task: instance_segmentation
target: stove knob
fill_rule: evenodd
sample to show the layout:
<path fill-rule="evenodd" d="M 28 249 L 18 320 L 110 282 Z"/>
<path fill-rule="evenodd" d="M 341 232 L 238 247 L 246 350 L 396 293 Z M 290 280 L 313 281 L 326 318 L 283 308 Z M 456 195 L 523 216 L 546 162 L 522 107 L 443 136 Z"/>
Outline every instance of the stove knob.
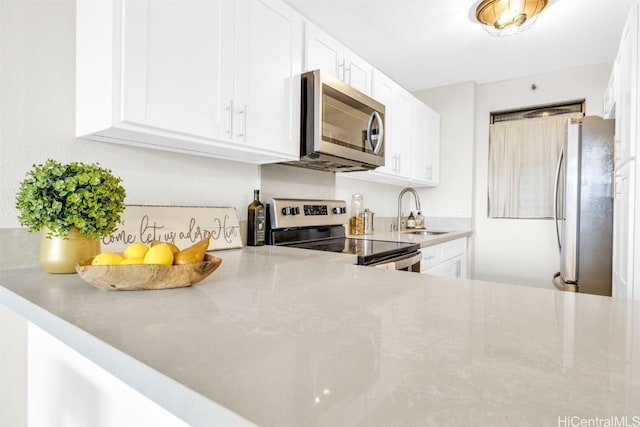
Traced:
<path fill-rule="evenodd" d="M 283 207 L 281 210 L 282 215 L 286 216 L 291 214 L 291 208 L 289 207 Z"/>
<path fill-rule="evenodd" d="M 346 213 L 346 207 L 334 207 L 333 209 L 333 213 L 336 214 L 342 214 Z"/>
<path fill-rule="evenodd" d="M 298 215 L 300 214 L 300 210 L 299 207 L 293 207 L 292 210 L 292 215 Z"/>

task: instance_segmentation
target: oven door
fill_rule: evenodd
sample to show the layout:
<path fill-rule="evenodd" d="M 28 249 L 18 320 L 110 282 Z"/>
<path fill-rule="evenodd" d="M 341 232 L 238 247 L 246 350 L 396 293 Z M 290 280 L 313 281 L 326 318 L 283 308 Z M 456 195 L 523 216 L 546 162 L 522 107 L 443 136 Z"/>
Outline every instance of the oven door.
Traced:
<path fill-rule="evenodd" d="M 373 267 L 390 270 L 402 270 L 412 272 L 420 272 L 420 263 L 422 256 L 421 252 L 414 253 L 405 255 L 378 263 L 367 265 Z"/>
<path fill-rule="evenodd" d="M 319 69 L 302 75 L 302 104 L 302 124 L 303 156 L 329 155 L 373 166 L 384 166 L 384 134 L 385 106 L 346 84 L 323 73 Z"/>

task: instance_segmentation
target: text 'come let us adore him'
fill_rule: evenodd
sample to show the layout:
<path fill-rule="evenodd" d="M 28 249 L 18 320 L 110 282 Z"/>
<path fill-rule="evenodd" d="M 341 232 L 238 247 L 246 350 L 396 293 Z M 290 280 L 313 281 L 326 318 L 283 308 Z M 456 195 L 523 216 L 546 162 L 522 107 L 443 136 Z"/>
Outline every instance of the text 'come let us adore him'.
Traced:
<path fill-rule="evenodd" d="M 129 243 L 138 242 L 148 244 L 153 240 L 167 241 L 180 247 L 190 245 L 204 238 L 210 238 L 209 250 L 238 248 L 242 247 L 239 224 L 235 207 L 204 207 L 127 205 L 122 215 L 123 222 L 113 234 L 102 239 L 103 250 L 116 251 L 122 251 Z"/>

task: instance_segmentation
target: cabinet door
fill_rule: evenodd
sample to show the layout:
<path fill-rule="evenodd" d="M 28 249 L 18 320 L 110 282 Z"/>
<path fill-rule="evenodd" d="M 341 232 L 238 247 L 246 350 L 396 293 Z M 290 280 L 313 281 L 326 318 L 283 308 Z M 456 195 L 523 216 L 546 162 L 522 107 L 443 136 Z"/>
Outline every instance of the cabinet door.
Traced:
<path fill-rule="evenodd" d="M 603 118 L 608 119 L 615 119 L 615 112 L 616 98 L 618 91 L 616 84 L 617 76 L 616 78 L 617 70 L 617 59 L 613 65 L 609 80 L 603 96 Z"/>
<path fill-rule="evenodd" d="M 319 69 L 338 79 L 343 80 L 344 74 L 343 51 L 342 45 L 332 37 L 314 25 L 307 21 L 304 22 L 305 42 L 305 50 L 304 70 L 309 71 Z"/>
<path fill-rule="evenodd" d="M 311 23 L 305 20 L 304 27 L 304 50 L 305 54 L 304 63 L 304 70 L 308 71 L 319 69 L 359 90 L 368 95 L 372 95 L 371 83 L 373 66 L 356 54 L 347 49 L 335 39 Z"/>
<path fill-rule="evenodd" d="M 615 158 L 616 164 L 622 163 L 635 155 L 637 135 L 638 104 L 638 12 L 639 5 L 635 4 L 632 9 L 624 28 L 616 62 L 616 87 L 619 91 L 616 95 L 616 115 Z"/>
<path fill-rule="evenodd" d="M 421 272 L 423 273 L 430 274 L 438 276 L 460 278 L 466 278 L 466 257 L 461 255 L 447 260 L 438 265 L 427 270 Z"/>
<path fill-rule="evenodd" d="M 401 87 L 396 85 L 393 95 L 392 110 L 394 124 L 391 145 L 392 150 L 397 154 L 397 164 L 395 173 L 402 177 L 410 178 L 413 165 L 412 160 L 411 144 L 413 131 L 412 126 L 412 120 L 413 96 L 407 91 Z"/>
<path fill-rule="evenodd" d="M 187 134 L 222 140 L 230 140 L 231 111 L 233 68 L 233 3 L 222 1 L 124 1 L 123 6 L 123 85 L 122 116 L 119 120 Z"/>
<path fill-rule="evenodd" d="M 384 142 L 385 160 L 385 165 L 376 169 L 374 172 L 392 174 L 397 170 L 397 154 L 392 147 L 394 142 L 394 117 L 392 103 L 393 105 L 393 92 L 395 84 L 392 80 L 387 77 L 380 72 L 374 71 L 374 75 L 372 81 L 372 98 L 373 98 L 385 105 L 385 138 Z"/>
<path fill-rule="evenodd" d="M 466 257 L 460 255 L 445 262 L 445 268 L 448 277 L 461 278 L 466 278 Z"/>
<path fill-rule="evenodd" d="M 412 131 L 411 127 L 412 117 L 411 111 L 412 107 L 412 95 L 384 74 L 374 71 L 374 76 L 372 82 L 372 97 L 385 105 L 385 162 L 385 166 L 376 169 L 375 173 L 388 174 L 407 179 L 410 177 L 411 163 L 410 140 Z"/>
<path fill-rule="evenodd" d="M 440 118 L 438 114 L 420 101 L 415 98 L 413 110 L 414 117 L 413 126 L 413 156 L 414 164 L 412 172 L 412 179 L 432 185 L 437 185 L 439 178 L 439 156 L 440 134 Z"/>
<path fill-rule="evenodd" d="M 345 66 L 344 67 L 344 81 L 351 86 L 360 91 L 368 95 L 371 95 L 371 80 L 373 67 L 363 59 L 354 53 L 345 50 L 344 57 Z"/>
<path fill-rule="evenodd" d="M 299 158 L 299 142 L 296 138 L 299 106 L 299 75 L 301 71 L 302 47 L 302 22 L 299 15 L 279 1 L 237 1 L 235 42 L 236 46 L 236 64 L 233 131 L 234 141 L 252 148 L 274 151 L 295 158 Z"/>
<path fill-rule="evenodd" d="M 634 199 L 635 161 L 631 161 L 615 172 L 614 216 L 613 229 L 612 296 L 620 298 L 631 299 L 633 295 L 633 264 L 634 254 L 633 250 L 634 222 Z"/>
<path fill-rule="evenodd" d="M 421 273 L 426 273 L 435 267 L 441 264 L 441 244 L 437 244 L 421 248 L 422 257 L 420 265 Z"/>

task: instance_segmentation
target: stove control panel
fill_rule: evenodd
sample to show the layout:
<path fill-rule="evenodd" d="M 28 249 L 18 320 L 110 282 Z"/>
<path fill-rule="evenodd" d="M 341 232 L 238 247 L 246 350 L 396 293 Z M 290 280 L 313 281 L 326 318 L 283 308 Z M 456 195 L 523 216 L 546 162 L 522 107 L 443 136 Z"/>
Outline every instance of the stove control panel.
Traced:
<path fill-rule="evenodd" d="M 270 220 L 272 229 L 315 226 L 348 224 L 348 220 L 346 204 L 345 200 L 324 200 L 302 199 L 287 199 L 274 198 L 266 200 L 269 207 Z"/>

